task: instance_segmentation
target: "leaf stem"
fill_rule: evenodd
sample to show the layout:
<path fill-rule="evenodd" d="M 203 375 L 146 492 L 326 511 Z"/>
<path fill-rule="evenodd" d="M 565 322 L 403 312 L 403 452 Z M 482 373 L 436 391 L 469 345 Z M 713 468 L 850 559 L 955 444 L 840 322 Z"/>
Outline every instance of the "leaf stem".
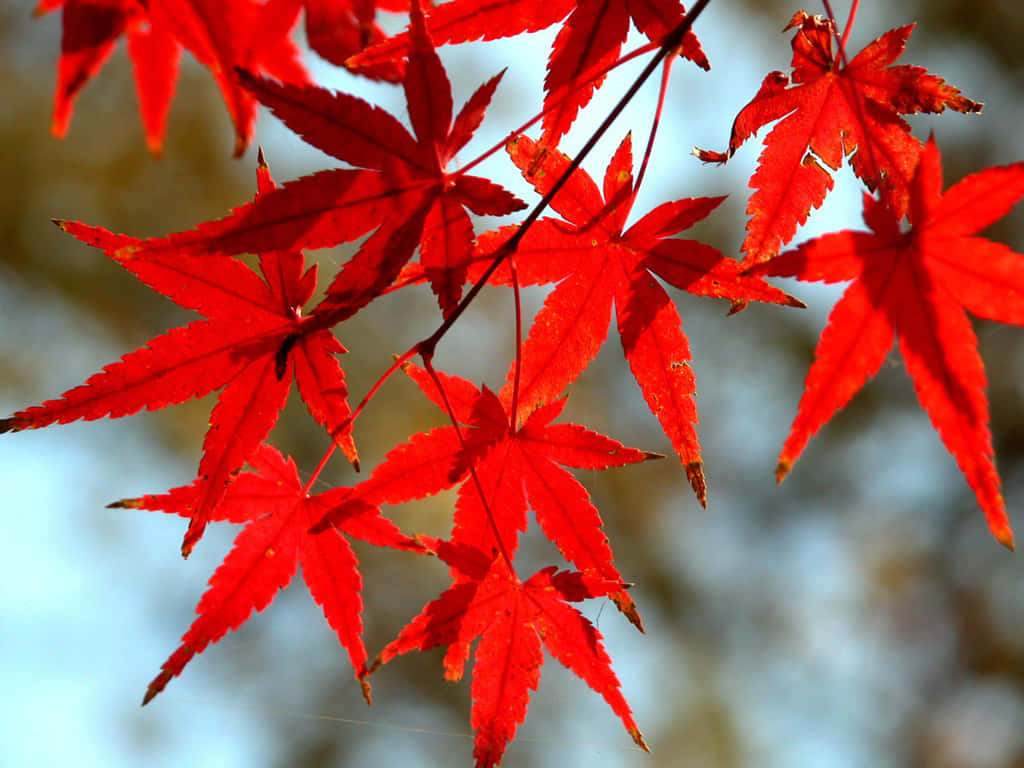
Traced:
<path fill-rule="evenodd" d="M 846 24 L 845 24 L 842 37 L 839 43 L 841 50 L 844 50 L 854 23 L 859 4 L 859 0 L 853 0 Z"/>
<path fill-rule="evenodd" d="M 673 59 L 666 59 L 664 64 L 657 106 L 640 168 L 632 191 L 632 195 L 634 199 L 641 186 L 649 162 L 663 109 Z"/>
<path fill-rule="evenodd" d="M 518 416 L 521 379 L 522 342 L 522 319 L 520 287 L 514 254 L 510 254 L 508 258 L 514 301 L 515 339 L 514 377 L 510 416 L 510 424 L 513 430 L 517 430 L 519 426 L 519 420 Z"/>
<path fill-rule="evenodd" d="M 424 367 L 440 394 L 447 414 L 454 428 L 461 448 L 466 458 L 466 464 L 473 484 L 478 494 L 500 554 L 514 575 L 515 571 L 511 556 L 506 547 L 501 535 L 475 466 L 474 461 L 447 394 L 438 375 L 433 367 L 432 355 L 423 357 Z"/>

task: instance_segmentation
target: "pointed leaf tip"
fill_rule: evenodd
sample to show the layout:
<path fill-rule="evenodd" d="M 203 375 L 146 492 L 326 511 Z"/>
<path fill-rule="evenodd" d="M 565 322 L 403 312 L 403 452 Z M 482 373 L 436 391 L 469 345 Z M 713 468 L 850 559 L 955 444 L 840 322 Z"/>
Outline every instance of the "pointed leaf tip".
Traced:
<path fill-rule="evenodd" d="M 702 467 L 702 462 L 696 461 L 686 465 L 686 474 L 691 486 L 695 493 L 698 501 L 704 509 L 707 507 L 707 495 L 706 482 Z"/>
<path fill-rule="evenodd" d="M 619 606 L 620 610 L 630 623 L 642 634 L 646 634 L 642 619 L 636 606 L 632 603 L 625 607 Z M 629 585 L 624 585 L 627 589 Z"/>
<path fill-rule="evenodd" d="M 638 728 L 631 728 L 629 733 L 635 743 L 646 752 L 650 753 L 650 748 L 646 742 L 642 734 Z"/>
<path fill-rule="evenodd" d="M 780 485 L 790 471 L 792 467 L 792 461 L 786 460 L 780 460 L 777 465 L 775 471 L 776 483 Z"/>
<path fill-rule="evenodd" d="M 372 707 L 372 688 L 370 682 L 362 676 L 359 680 L 361 687 L 363 697 L 368 707 Z"/>
<path fill-rule="evenodd" d="M 1015 552 L 1015 544 L 1014 535 L 1009 525 L 1007 525 L 998 529 L 993 529 L 992 533 L 998 542 L 1012 552 Z"/>
<path fill-rule="evenodd" d="M 105 508 L 110 509 L 124 508 L 141 509 L 143 505 L 141 498 L 126 498 L 108 503 Z"/>

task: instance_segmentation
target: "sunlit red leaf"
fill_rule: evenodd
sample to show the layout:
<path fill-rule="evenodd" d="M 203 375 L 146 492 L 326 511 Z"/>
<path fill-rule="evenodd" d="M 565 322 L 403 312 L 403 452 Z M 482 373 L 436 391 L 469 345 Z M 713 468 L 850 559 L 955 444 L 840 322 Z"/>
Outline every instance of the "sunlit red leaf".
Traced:
<path fill-rule="evenodd" d="M 724 162 L 755 132 L 771 122 L 781 120 L 769 133 L 750 185 L 754 190 L 748 205 L 748 234 L 742 246 L 745 264 L 752 265 L 772 257 L 794 237 L 798 226 L 806 222 L 811 210 L 820 206 L 833 185 L 832 174 L 847 157 L 856 175 L 872 190 L 879 189 L 898 219 L 906 212 L 910 184 L 921 146 L 899 115 L 941 111 L 980 112 L 982 105 L 962 96 L 958 90 L 920 68 L 891 63 L 902 54 L 913 25 L 891 30 L 867 46 L 845 66 L 833 52 L 834 24 L 826 18 L 797 12 L 786 29 L 797 28 L 793 41 L 792 79 L 778 71 L 767 74 L 759 91 L 735 118 L 727 154 L 694 150 L 705 162 Z"/>
<path fill-rule="evenodd" d="M 925 146 L 910 189 L 909 212 L 910 232 L 900 232 L 898 219 L 887 208 L 865 195 L 865 218 L 872 232 L 842 232 L 816 238 L 754 269 L 759 274 L 797 277 L 804 280 L 853 281 L 833 310 L 809 372 L 797 416 L 778 460 L 777 479 L 784 478 L 812 435 L 877 372 L 896 337 L 922 406 L 968 481 L 996 539 L 1012 548 L 1013 538 L 995 466 L 984 391 L 986 380 L 974 333 L 964 309 L 998 321 L 1024 325 L 1024 256 L 974 235 L 1003 215 L 1024 195 L 1024 163 L 990 169 L 968 177 L 943 194 L 940 155 L 933 139 Z"/>

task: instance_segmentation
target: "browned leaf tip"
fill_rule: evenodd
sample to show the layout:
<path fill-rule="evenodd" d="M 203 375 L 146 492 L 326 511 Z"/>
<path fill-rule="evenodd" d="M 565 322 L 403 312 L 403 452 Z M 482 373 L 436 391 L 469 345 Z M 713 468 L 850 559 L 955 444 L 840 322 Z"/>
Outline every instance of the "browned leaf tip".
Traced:
<path fill-rule="evenodd" d="M 108 503 L 105 507 L 109 509 L 122 508 L 141 509 L 143 505 L 141 498 L 127 498 Z"/>
<path fill-rule="evenodd" d="M 624 600 L 612 597 L 620 611 L 627 619 L 630 623 L 636 627 L 642 634 L 646 634 L 642 619 L 636 606 L 631 599 Z"/>
<path fill-rule="evenodd" d="M 636 744 L 646 752 L 650 752 L 651 751 L 639 729 L 634 728 L 628 732 Z"/>
<path fill-rule="evenodd" d="M 731 156 L 731 152 L 720 152 L 702 149 L 695 146 L 691 149 L 691 154 L 698 158 L 702 162 L 708 164 L 725 164 Z"/>
<path fill-rule="evenodd" d="M 685 470 L 689 481 L 701 506 L 707 508 L 707 492 L 706 483 L 702 467 L 702 462 L 696 461 L 687 465 Z"/>

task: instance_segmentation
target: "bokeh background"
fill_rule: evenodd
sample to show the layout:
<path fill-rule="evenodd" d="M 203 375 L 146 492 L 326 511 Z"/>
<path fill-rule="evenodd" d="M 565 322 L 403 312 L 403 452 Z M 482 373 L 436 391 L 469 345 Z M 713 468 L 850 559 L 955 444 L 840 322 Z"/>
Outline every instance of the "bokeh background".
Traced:
<path fill-rule="evenodd" d="M 810 307 L 806 312 L 756 306 L 729 318 L 726 304 L 676 294 L 693 350 L 711 504 L 699 508 L 675 460 L 581 476 L 603 513 L 619 564 L 645 617 L 646 637 L 594 600 L 583 608 L 600 628 L 653 755 L 637 751 L 602 700 L 550 658 L 506 766 L 686 766 L 690 768 L 989 768 L 1024 765 L 1024 563 L 994 543 L 965 481 L 922 412 L 895 349 L 880 374 L 813 441 L 785 484 L 776 488 L 771 470 L 795 410 L 817 337 L 840 289 L 788 284 Z M 230 546 L 233 531 L 214 527 L 187 562 L 177 554 L 183 523 L 155 513 L 105 509 L 107 502 L 188 482 L 194 473 L 210 399 L 156 413 L 0 437 L 0 738 L 6 766 L 469 766 L 469 682 L 443 683 L 439 653 L 404 656 L 374 677 L 375 705 L 366 709 L 344 655 L 299 578 L 264 612 L 193 661 L 148 708 L 137 707 L 146 685 L 189 625 L 207 579 Z M 6 413 L 54 396 L 188 315 L 49 223 L 56 216 L 141 236 L 159 235 L 220 216 L 253 194 L 256 143 L 263 145 L 276 178 L 286 180 L 333 163 L 262 114 L 252 151 L 233 161 L 229 122 L 210 75 L 186 55 L 161 161 L 145 152 L 124 46 L 80 98 L 66 141 L 48 135 L 59 35 L 57 15 L 32 20 L 29 2 L 0 6 L 0 411 Z M 722 150 L 734 116 L 770 69 L 788 69 L 790 33 L 778 33 L 799 5 L 716 0 L 696 27 L 714 67 L 709 75 L 678 63 L 649 179 L 635 209 L 639 215 L 663 199 L 728 192 L 730 199 L 697 234 L 727 253 L 736 253 L 743 236 L 746 184 L 760 148 L 753 140 L 724 168 L 705 168 L 687 153 L 692 145 Z M 983 115 L 913 119 L 917 136 L 934 130 L 943 152 L 947 185 L 969 172 L 1024 159 L 1024 15 L 1012 0 L 864 2 L 850 43 L 854 51 L 893 26 L 919 22 L 902 62 L 926 66 L 986 105 Z M 511 67 L 482 129 L 464 157 L 499 140 L 538 105 L 550 30 L 523 41 L 441 49 L 458 104 L 498 68 Z M 1024 330 L 978 321 L 997 457 L 1013 520 L 1024 526 Z M 424 288 L 381 301 L 339 329 L 352 391 L 360 397 L 391 359 L 434 328 L 438 313 Z M 671 453 L 611 340 L 574 390 L 565 416 L 647 450 Z M 366 641 L 372 656 L 446 583 L 439 562 L 357 546 L 367 581 Z M 511 302 L 505 293 L 490 290 L 440 349 L 441 366 L 499 386 L 511 351 Z M 368 468 L 405 436 L 443 421 L 408 382 L 395 379 L 361 421 L 356 434 Z M 323 451 L 324 439 L 300 407 L 291 407 L 272 439 L 309 473 Z M 834 194 L 798 238 L 860 224 L 859 186 L 844 168 Z M 585 166 L 597 176 L 627 129 L 643 144 L 657 88 L 651 84 Z M 367 85 L 310 56 L 306 62 L 320 83 L 362 94 L 405 118 L 399 90 Z M 407 530 L 446 534 L 452 498 L 389 510 Z M 1024 212 L 1019 208 L 987 234 L 1024 251 Z M 536 199 L 500 155 L 486 169 L 529 200 Z M 596 121 L 634 70 L 614 76 L 586 115 Z M 557 552 L 536 536 L 523 545 L 536 563 L 557 562 Z M 355 480 L 339 460 L 324 474 L 321 487 Z M 340 248 L 311 255 L 332 270 L 352 253 Z M 582 122 L 562 145 L 570 153 L 587 138 Z"/>

